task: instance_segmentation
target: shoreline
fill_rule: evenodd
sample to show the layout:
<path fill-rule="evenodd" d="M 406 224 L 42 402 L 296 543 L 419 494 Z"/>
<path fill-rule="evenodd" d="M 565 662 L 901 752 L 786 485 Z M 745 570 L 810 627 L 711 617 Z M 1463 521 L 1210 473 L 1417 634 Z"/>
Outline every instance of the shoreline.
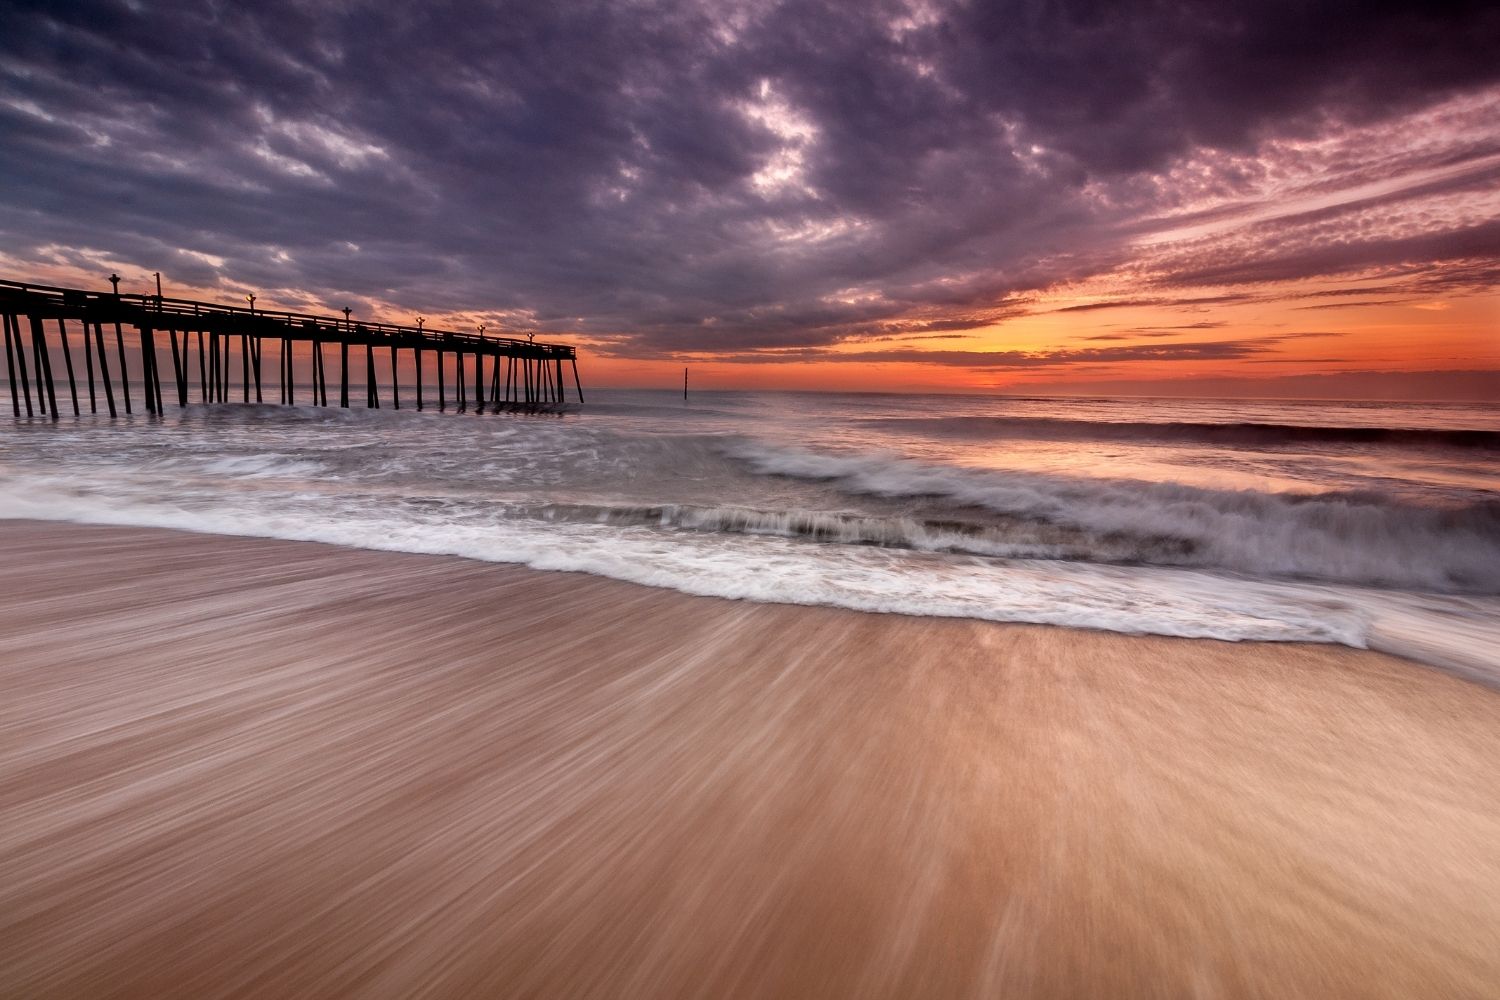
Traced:
<path fill-rule="evenodd" d="M 1500 924 L 1500 692 L 1385 654 L 1323 644 L 1224 642 L 699 597 L 595 576 L 463 559 L 159 529 L 6 520 L 0 530 L 10 569 L 0 611 L 0 812 L 14 819 L 0 830 L 0 995 L 51 996 L 984 996 L 1478 996 L 1500 983 L 1488 929 Z"/>

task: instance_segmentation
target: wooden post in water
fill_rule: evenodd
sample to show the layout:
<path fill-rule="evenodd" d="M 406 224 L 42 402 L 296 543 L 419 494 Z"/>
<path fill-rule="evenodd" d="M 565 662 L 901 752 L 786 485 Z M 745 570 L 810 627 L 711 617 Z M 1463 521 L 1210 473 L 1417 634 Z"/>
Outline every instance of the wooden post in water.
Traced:
<path fill-rule="evenodd" d="M 142 325 L 141 329 L 141 384 L 145 391 L 145 411 L 152 415 L 156 410 L 156 374 L 153 369 L 156 365 L 156 339 L 147 325 Z"/>
<path fill-rule="evenodd" d="M 283 351 L 286 367 L 287 405 L 295 405 L 295 373 L 293 341 L 290 337 L 283 337 Z"/>
<path fill-rule="evenodd" d="M 117 416 L 116 405 L 108 367 L 108 361 L 102 324 L 96 320 L 94 327 L 96 352 L 99 362 L 101 379 L 105 391 L 109 413 L 112 418 Z"/>
<path fill-rule="evenodd" d="M 29 318 L 31 323 L 33 346 L 37 360 L 38 382 L 38 393 L 40 398 L 43 379 L 45 379 L 46 397 L 46 407 L 55 421 L 58 417 L 55 394 L 55 387 L 50 362 L 50 354 L 47 348 L 43 319 L 39 316 L 33 315 Z"/>
<path fill-rule="evenodd" d="M 414 349 L 417 408 L 419 412 L 423 410 L 423 370 L 421 341 L 417 340 L 417 345 Z"/>
<path fill-rule="evenodd" d="M 316 327 L 310 329 L 311 341 L 310 348 L 311 380 L 312 405 L 320 405 L 320 368 L 321 344 L 318 338 Z M 306 322 L 303 326 L 310 326 Z"/>
<path fill-rule="evenodd" d="M 177 372 L 179 399 L 181 405 L 186 406 L 190 389 L 191 336 L 189 331 L 185 329 L 181 333 L 181 352 L 180 365 Z"/>
<path fill-rule="evenodd" d="M 14 417 L 19 419 L 20 413 L 20 402 L 17 390 L 17 376 L 15 362 L 16 346 L 13 342 L 11 316 L 3 313 L 0 317 L 0 323 L 3 327 L 7 362 L 8 382 L 13 408 Z M 28 394 L 27 406 L 29 416 L 30 402 Z"/>
<path fill-rule="evenodd" d="M 250 339 L 248 334 L 241 333 L 241 340 L 243 399 L 244 404 L 249 402 L 250 377 Z"/>
<path fill-rule="evenodd" d="M 263 346 L 262 339 L 258 336 L 251 338 L 252 364 L 252 376 L 255 384 L 256 402 L 259 403 L 263 402 L 261 377 L 262 367 L 262 352 Z"/>
<path fill-rule="evenodd" d="M 175 374 L 180 406 L 186 406 L 190 385 L 189 372 L 191 356 L 191 342 L 190 331 L 185 329 L 181 331 L 180 344 L 180 349 L 174 356 Z M 173 335 L 174 346 L 178 346 L 178 338 L 175 331 Z"/>
<path fill-rule="evenodd" d="M 154 341 L 154 335 L 150 325 L 138 325 L 138 345 L 141 362 L 141 367 L 144 393 L 147 412 L 153 416 L 156 412 L 156 405 L 152 371 L 153 353 L 150 348 Z"/>
<path fill-rule="evenodd" d="M 179 407 L 185 407 L 186 401 L 185 383 L 183 376 L 181 353 L 176 330 L 169 330 L 168 333 L 171 344 L 171 350 L 174 378 L 174 384 L 177 391 Z"/>
<path fill-rule="evenodd" d="M 23 343 L 19 315 L 10 315 L 9 320 L 18 360 L 24 398 L 28 417 L 34 416 L 34 412 L 29 378 L 27 369 L 25 348 Z"/>
<path fill-rule="evenodd" d="M 36 393 L 38 410 L 44 415 L 48 412 L 44 380 L 44 373 L 42 359 L 42 351 L 38 343 L 35 317 L 27 317 L 32 329 L 31 338 L 31 351 L 33 368 L 36 376 Z"/>
<path fill-rule="evenodd" d="M 160 375 L 159 360 L 155 352 L 155 340 L 153 335 L 151 348 L 152 354 L 152 372 L 153 390 L 155 397 L 156 411 L 158 416 L 165 415 Z"/>
<path fill-rule="evenodd" d="M 130 415 L 132 411 L 132 406 L 129 383 L 128 369 L 121 323 L 117 320 L 114 324 L 116 344 L 121 376 L 123 400 L 126 414 Z"/>
<path fill-rule="evenodd" d="M 484 371 L 484 357 L 486 345 L 484 338 L 485 325 L 479 324 L 477 328 L 479 341 L 475 346 L 475 382 L 474 387 L 475 411 L 478 415 L 483 413 L 485 404 Z"/>
<path fill-rule="evenodd" d="M 392 334 L 392 343 L 390 349 L 390 356 L 393 390 L 393 409 L 400 410 L 398 363 L 398 348 L 395 340 L 396 334 Z"/>
<path fill-rule="evenodd" d="M 176 374 L 180 406 L 186 406 L 190 389 L 190 380 L 189 376 L 191 355 L 190 342 L 190 331 L 185 329 L 181 331 L 180 352 L 180 358 Z M 174 333 L 174 341 L 177 339 Z"/>
<path fill-rule="evenodd" d="M 347 409 L 349 405 L 349 396 L 348 392 L 349 380 L 348 376 L 349 366 L 349 346 L 348 339 L 350 331 L 349 320 L 351 311 L 350 307 L 344 307 L 343 312 L 346 324 L 341 342 L 341 383 L 340 406 Z"/>
<path fill-rule="evenodd" d="M 191 382 L 190 376 L 191 364 L 191 330 L 185 327 L 181 332 L 180 356 L 179 358 L 177 331 L 169 331 L 173 344 L 174 378 L 177 385 L 180 409 L 187 405 Z M 199 306 L 195 304 L 193 310 L 195 317 L 200 315 Z M 202 333 L 199 329 L 198 334 L 201 342 Z M 193 325 L 202 325 L 200 320 Z M 200 341 L 200 357 L 202 352 Z"/>
<path fill-rule="evenodd" d="M 484 391 L 483 364 L 483 351 L 476 346 L 474 366 L 475 381 L 474 390 L 475 412 L 481 415 L 484 411 Z"/>
<path fill-rule="evenodd" d="M 160 375 L 159 357 L 156 353 L 155 333 L 154 328 L 148 344 L 151 357 L 151 368 L 152 390 L 155 402 L 155 410 L 158 417 L 163 416 L 165 412 Z"/>
<path fill-rule="evenodd" d="M 584 403 L 584 398 L 578 373 L 576 357 L 571 360 L 573 374 L 580 403 Z"/>
<path fill-rule="evenodd" d="M 97 412 L 97 403 L 94 373 L 93 348 L 87 321 L 83 320 L 81 324 L 83 344 L 85 351 L 86 370 L 89 386 L 89 397 L 91 414 Z"/>
<path fill-rule="evenodd" d="M 328 407 L 326 384 L 326 360 L 322 348 L 321 329 L 315 333 L 314 347 L 315 357 L 316 402 L 323 407 Z"/>
<path fill-rule="evenodd" d="M 467 408 L 466 387 L 464 364 L 464 353 L 461 344 L 457 344 L 454 352 L 455 360 L 455 387 L 457 407 L 459 412 L 465 412 Z"/>
<path fill-rule="evenodd" d="M 374 350 L 373 335 L 369 335 L 366 340 L 367 376 L 368 389 L 367 402 L 367 408 L 379 408 L 379 404 L 374 357 Z"/>
<path fill-rule="evenodd" d="M 198 367 L 200 376 L 200 402 L 209 402 L 208 388 L 207 351 L 205 345 L 205 333 L 201 330 L 197 330 Z"/>
<path fill-rule="evenodd" d="M 66 369 L 68 377 L 71 400 L 75 416 L 80 416 L 80 409 L 71 354 L 65 322 L 61 317 L 57 321 L 59 334 L 62 344 Z"/>
<path fill-rule="evenodd" d="M 159 360 L 155 353 L 154 334 L 151 347 L 152 357 L 152 380 L 157 416 L 164 415 L 164 410 L 159 369 Z"/>

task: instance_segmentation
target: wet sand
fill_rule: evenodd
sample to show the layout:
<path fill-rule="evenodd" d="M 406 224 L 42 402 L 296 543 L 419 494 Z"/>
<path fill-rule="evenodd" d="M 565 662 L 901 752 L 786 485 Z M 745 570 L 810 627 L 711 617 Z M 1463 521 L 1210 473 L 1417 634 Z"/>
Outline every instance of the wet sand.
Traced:
<path fill-rule="evenodd" d="M 417 997 L 1495 997 L 1500 987 L 1500 692 L 1389 657 L 1327 646 L 1218 643 L 740 603 L 479 562 L 153 530 L 0 523 L 0 997 Z"/>

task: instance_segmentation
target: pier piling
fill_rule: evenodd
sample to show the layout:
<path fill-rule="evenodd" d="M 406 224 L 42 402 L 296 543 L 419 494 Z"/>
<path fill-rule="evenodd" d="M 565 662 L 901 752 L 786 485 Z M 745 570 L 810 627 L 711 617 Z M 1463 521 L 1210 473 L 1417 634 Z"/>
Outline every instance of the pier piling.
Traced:
<path fill-rule="evenodd" d="M 3 326 L 7 363 L 8 381 L 14 416 L 19 419 L 20 415 L 20 402 L 17 391 L 15 359 L 19 347 L 13 343 L 12 330 L 12 318 L 8 313 L 0 317 L 0 322 Z M 30 408 L 30 403 L 28 394 L 27 404 L 29 416 Z"/>
<path fill-rule="evenodd" d="M 75 417 L 81 414 L 76 386 L 75 376 L 66 326 L 63 318 L 58 318 L 57 322 L 69 385 L 72 406 Z"/>
<path fill-rule="evenodd" d="M 94 328 L 96 352 L 99 364 L 101 381 L 105 392 L 109 413 L 112 418 L 117 416 L 116 403 L 112 384 L 109 373 L 109 368 L 102 322 L 95 322 Z"/>

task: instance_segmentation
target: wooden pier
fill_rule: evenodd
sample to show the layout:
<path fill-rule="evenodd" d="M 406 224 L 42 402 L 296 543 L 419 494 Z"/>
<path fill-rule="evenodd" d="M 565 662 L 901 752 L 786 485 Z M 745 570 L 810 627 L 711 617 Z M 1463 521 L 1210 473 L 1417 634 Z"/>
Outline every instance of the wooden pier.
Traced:
<path fill-rule="evenodd" d="M 565 363 L 570 369 L 579 403 L 584 401 L 573 346 L 432 329 L 352 320 L 346 308 L 343 318 L 257 309 L 251 296 L 244 307 L 150 295 L 92 291 L 0 280 L 0 317 L 3 321 L 9 394 L 14 415 L 59 417 L 64 408 L 79 416 L 85 403 L 92 414 L 103 405 L 111 416 L 133 413 L 132 379 L 143 392 L 147 414 L 164 413 L 162 367 L 169 363 L 167 383 L 179 408 L 194 402 L 266 402 L 271 391 L 261 365 L 266 342 L 277 344 L 279 404 L 296 405 L 297 363 L 302 359 L 315 406 L 330 406 L 327 350 L 338 349 L 336 406 L 350 406 L 351 348 L 363 348 L 365 388 L 367 408 L 383 406 L 376 370 L 377 356 L 389 358 L 389 404 L 402 408 L 399 368 L 402 352 L 411 351 L 415 376 L 411 398 L 418 411 L 432 405 L 424 396 L 424 354 L 435 355 L 439 410 L 450 406 L 448 376 L 452 372 L 452 404 L 457 410 L 477 413 L 554 408 L 566 402 Z M 55 372 L 51 336 L 59 339 L 65 372 Z M 75 363 L 70 330 L 82 344 L 82 371 Z M 134 370 L 127 360 L 127 335 L 139 348 Z M 57 394 L 65 373 L 67 392 L 60 407 Z M 296 347 L 310 345 L 299 360 Z"/>

